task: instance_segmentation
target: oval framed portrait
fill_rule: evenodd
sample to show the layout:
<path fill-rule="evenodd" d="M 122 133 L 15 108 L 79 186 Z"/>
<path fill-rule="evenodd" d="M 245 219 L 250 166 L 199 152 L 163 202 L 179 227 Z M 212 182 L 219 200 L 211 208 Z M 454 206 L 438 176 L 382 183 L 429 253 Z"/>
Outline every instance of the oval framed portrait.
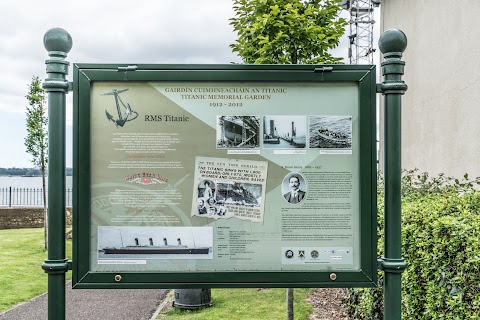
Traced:
<path fill-rule="evenodd" d="M 301 174 L 294 172 L 287 174 L 284 178 L 282 182 L 282 186 L 281 191 L 282 191 L 282 195 L 285 201 L 291 204 L 298 204 L 304 201 L 306 197 L 307 191 L 307 185 L 305 179 Z"/>

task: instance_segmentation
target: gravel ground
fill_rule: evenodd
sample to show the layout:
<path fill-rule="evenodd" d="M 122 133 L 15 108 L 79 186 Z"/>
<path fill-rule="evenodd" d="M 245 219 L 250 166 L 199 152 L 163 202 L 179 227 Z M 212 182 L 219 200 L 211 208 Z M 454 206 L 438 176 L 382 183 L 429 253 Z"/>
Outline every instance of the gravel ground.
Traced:
<path fill-rule="evenodd" d="M 314 309 L 308 320 L 349 320 L 352 319 L 348 316 L 346 307 L 341 302 L 342 298 L 346 296 L 346 289 L 342 288 L 318 288 L 310 294 L 309 299 L 310 303 L 313 305 Z"/>

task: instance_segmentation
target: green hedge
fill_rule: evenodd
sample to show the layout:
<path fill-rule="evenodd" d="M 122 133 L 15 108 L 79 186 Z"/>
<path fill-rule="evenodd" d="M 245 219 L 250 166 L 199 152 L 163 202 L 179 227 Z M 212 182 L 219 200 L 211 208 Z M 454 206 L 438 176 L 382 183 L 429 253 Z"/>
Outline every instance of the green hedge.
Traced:
<path fill-rule="evenodd" d="M 404 195 L 402 209 L 402 227 L 403 255 L 408 265 L 402 276 L 402 307 L 404 319 L 480 319 L 480 195 L 472 188 L 473 183 L 468 182 L 468 176 L 462 181 L 440 177 L 443 182 L 436 185 L 435 189 L 429 189 L 427 185 L 432 179 L 422 180 L 429 175 L 413 176 L 418 184 L 414 187 L 404 184 Z M 349 298 L 344 302 L 349 306 L 351 315 L 358 319 L 383 319 L 383 295 L 381 287 L 374 289 L 351 289 Z M 383 199 L 379 194 L 379 256 L 383 255 Z M 384 275 L 379 272 L 380 285 Z M 408 177 L 412 179 L 412 171 Z M 444 183 L 452 180 L 452 184 Z M 403 182 L 409 182 L 406 177 Z"/>

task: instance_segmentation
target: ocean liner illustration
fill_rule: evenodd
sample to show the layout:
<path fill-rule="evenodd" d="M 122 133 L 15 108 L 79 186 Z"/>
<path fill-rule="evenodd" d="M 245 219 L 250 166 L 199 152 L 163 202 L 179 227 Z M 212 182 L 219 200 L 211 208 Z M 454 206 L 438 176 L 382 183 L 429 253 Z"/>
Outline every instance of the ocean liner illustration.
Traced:
<path fill-rule="evenodd" d="M 166 238 L 163 239 L 164 244 L 159 246 L 154 244 L 152 238 L 149 238 L 149 245 L 141 245 L 138 238 L 135 238 L 135 245 L 126 246 L 118 247 L 105 247 L 102 249 L 105 254 L 209 254 L 211 248 L 205 247 L 190 247 L 181 244 L 181 240 L 179 237 L 177 240 L 178 244 L 174 245 L 169 245 Z"/>

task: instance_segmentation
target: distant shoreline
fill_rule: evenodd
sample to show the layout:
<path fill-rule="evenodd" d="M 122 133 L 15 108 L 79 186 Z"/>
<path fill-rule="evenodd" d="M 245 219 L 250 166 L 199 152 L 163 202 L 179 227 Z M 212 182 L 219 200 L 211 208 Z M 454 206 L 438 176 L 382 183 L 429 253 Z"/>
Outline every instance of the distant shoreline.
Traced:
<path fill-rule="evenodd" d="M 42 175 L 40 170 L 36 168 L 4 168 L 0 167 L 0 177 L 41 177 Z M 73 171 L 72 168 L 66 168 L 66 176 L 72 176 Z"/>
<path fill-rule="evenodd" d="M 0 174 L 0 177 L 42 177 L 42 175 L 28 175 L 12 174 Z M 72 174 L 67 174 L 64 176 L 72 176 Z M 48 175 L 49 174 L 46 174 L 46 178 Z"/>

